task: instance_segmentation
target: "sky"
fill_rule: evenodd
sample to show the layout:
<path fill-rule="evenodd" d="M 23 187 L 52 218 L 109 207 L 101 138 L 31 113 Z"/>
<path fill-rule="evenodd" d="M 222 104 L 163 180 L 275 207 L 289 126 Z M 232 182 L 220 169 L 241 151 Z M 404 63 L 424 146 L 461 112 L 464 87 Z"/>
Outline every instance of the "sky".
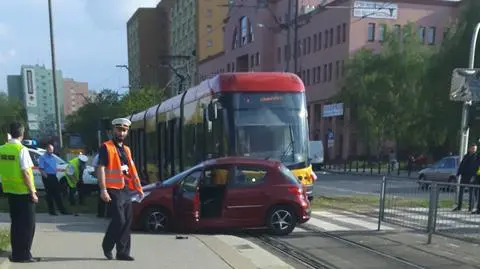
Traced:
<path fill-rule="evenodd" d="M 128 71 L 114 66 L 128 63 L 126 29 L 126 22 L 138 7 L 155 7 L 160 0 L 52 0 L 55 49 L 56 68 L 62 71 L 64 77 L 68 77 L 80 81 L 89 83 L 89 89 L 97 91 L 106 88 L 124 92 L 128 82 Z M 0 9 L 0 91 L 7 91 L 6 75 L 19 75 L 21 64 L 40 64 L 50 69 L 52 65 L 50 45 L 48 7 L 48 0 L 1 0 Z"/>

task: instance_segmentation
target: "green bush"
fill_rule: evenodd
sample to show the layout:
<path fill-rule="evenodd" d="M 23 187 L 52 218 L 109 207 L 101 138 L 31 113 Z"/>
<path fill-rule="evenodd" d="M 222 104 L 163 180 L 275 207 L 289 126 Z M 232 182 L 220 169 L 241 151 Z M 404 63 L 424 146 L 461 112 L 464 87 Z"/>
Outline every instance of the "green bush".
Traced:
<path fill-rule="evenodd" d="M 8 250 L 10 246 L 10 231 L 7 229 L 0 229 L 0 252 L 3 252 Z"/>

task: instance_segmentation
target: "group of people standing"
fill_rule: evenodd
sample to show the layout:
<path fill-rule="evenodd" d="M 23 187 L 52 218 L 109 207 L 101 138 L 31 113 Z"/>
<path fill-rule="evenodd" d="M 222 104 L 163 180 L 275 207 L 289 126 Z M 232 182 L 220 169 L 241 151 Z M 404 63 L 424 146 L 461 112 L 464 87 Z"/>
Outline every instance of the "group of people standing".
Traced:
<path fill-rule="evenodd" d="M 460 180 L 461 184 L 467 184 L 476 185 L 479 187 L 469 187 L 469 203 L 468 210 L 473 214 L 480 214 L 480 156 L 477 150 L 477 144 L 471 144 L 468 149 L 468 151 L 463 157 L 457 171 L 457 177 L 460 176 Z M 464 192 L 466 187 L 464 186 L 460 186 L 459 194 L 457 204 L 453 211 L 459 211 L 462 209 Z"/>
<path fill-rule="evenodd" d="M 100 146 L 96 168 L 96 173 L 99 185 L 100 199 L 105 203 L 109 204 L 108 209 L 112 218 L 102 242 L 103 253 L 108 260 L 113 259 L 112 251 L 116 246 L 116 260 L 132 261 L 135 259 L 130 255 L 131 237 L 132 207 L 130 195 L 131 190 L 138 192 L 143 199 L 144 194 L 129 147 L 123 144 L 131 124 L 130 120 L 123 118 L 112 120 L 113 130 L 113 137 Z M 40 261 L 40 258 L 34 258 L 31 253 L 31 249 L 35 232 L 36 220 L 36 205 L 39 200 L 33 177 L 32 169 L 34 166 L 28 150 L 21 142 L 24 136 L 25 128 L 23 124 L 19 122 L 10 123 L 9 141 L 4 145 L 0 146 L 0 176 L 2 180 L 2 188 L 8 199 L 11 222 L 10 231 L 12 252 L 9 258 L 11 262 L 27 263 Z M 56 171 L 57 164 L 53 155 L 53 145 L 48 145 L 46 154 L 39 159 L 39 166 L 47 194 L 47 202 L 49 213 L 56 216 L 55 203 L 61 214 L 71 214 L 65 208 L 62 202 Z M 71 160 L 67 172 L 67 183 L 70 189 L 70 201 L 74 205 L 75 191 L 79 186 L 87 158 L 80 156 Z M 84 197 L 80 197 L 81 203 Z"/>

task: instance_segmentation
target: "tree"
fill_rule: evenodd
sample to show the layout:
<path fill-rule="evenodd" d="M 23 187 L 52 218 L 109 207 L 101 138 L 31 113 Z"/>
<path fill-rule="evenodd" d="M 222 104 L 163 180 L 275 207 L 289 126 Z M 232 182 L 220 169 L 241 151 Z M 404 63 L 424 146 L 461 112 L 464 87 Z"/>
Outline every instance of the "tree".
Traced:
<path fill-rule="evenodd" d="M 430 67 L 424 81 L 424 88 L 422 99 L 429 101 L 424 105 L 428 115 L 425 119 L 425 129 L 428 129 L 427 138 L 430 143 L 430 151 L 436 155 L 442 155 L 449 151 L 457 151 L 458 149 L 461 112 L 461 103 L 457 103 L 449 100 L 449 91 L 451 80 L 451 75 L 454 68 L 467 67 L 470 48 L 470 44 L 474 28 L 480 20 L 480 1 L 474 0 L 467 0 L 462 2 L 459 17 L 450 24 L 450 30 L 442 44 L 438 53 L 432 57 Z M 478 126 L 474 126 L 471 138 L 474 139 L 478 138 L 479 130 Z M 480 54 L 477 46 L 476 59 L 479 59 Z M 480 66 L 477 61 L 476 67 Z"/>
<path fill-rule="evenodd" d="M 26 111 L 22 104 L 17 100 L 10 98 L 4 93 L 0 93 L 0 111 L 2 111 L 2 115 L 0 118 L 0 143 L 2 144 L 6 142 L 9 125 L 12 121 L 20 121 L 24 123 L 26 122 Z"/>
<path fill-rule="evenodd" d="M 388 31 L 385 36 L 386 38 L 379 53 L 368 49 L 360 49 L 347 63 L 346 68 L 347 72 L 342 84 L 341 91 L 337 97 L 345 103 L 351 110 L 352 119 L 364 140 L 368 141 L 368 145 L 375 144 L 379 152 L 385 140 L 393 140 L 401 143 L 409 147 L 418 147 L 424 145 L 424 141 L 419 137 L 412 134 L 412 130 L 419 126 L 421 121 L 419 113 L 422 109 L 422 103 L 419 99 L 423 86 L 422 82 L 431 53 L 419 41 L 415 25 L 411 23 L 405 26 L 401 34 L 393 31 Z"/>
<path fill-rule="evenodd" d="M 146 109 L 161 102 L 164 97 L 164 91 L 152 88 L 147 88 L 143 89 L 131 91 L 122 97 L 118 92 L 106 89 L 102 91 L 92 100 L 88 100 L 86 104 L 74 113 L 68 116 L 66 120 L 67 121 L 66 128 L 68 132 L 76 133 L 80 134 L 88 150 L 95 150 L 98 146 L 98 142 L 97 133 L 99 120 L 105 118 L 126 117 L 132 114 Z"/>

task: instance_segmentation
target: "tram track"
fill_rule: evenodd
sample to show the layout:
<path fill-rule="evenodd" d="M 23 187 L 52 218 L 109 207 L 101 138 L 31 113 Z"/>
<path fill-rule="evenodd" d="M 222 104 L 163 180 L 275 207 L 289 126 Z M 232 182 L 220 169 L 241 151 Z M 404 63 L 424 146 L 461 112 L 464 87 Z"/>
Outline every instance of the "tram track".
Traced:
<path fill-rule="evenodd" d="M 299 247 L 287 242 L 288 236 L 284 237 L 278 237 L 267 235 L 255 235 L 254 237 L 262 244 L 280 254 L 286 256 L 286 258 L 296 264 L 300 264 L 302 267 L 310 269 L 314 268 L 321 269 L 338 269 L 342 267 L 331 262 L 324 258 L 321 258 L 313 254 L 307 249 Z M 397 266 L 400 268 L 425 269 L 426 267 L 412 262 L 397 256 L 383 252 L 368 246 L 342 237 L 319 229 L 307 223 L 298 227 L 300 227 L 313 235 L 315 235 L 333 240 L 342 244 L 345 246 L 352 248 L 352 251 L 359 250 L 378 258 Z"/>

